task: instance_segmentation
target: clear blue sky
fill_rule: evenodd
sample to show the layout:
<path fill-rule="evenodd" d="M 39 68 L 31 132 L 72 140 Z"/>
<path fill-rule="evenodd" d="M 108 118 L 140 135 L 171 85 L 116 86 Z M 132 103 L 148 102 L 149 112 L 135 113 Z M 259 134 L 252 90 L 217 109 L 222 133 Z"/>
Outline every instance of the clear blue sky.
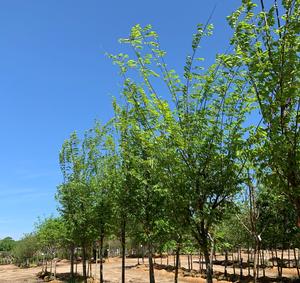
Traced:
<path fill-rule="evenodd" d="M 58 153 L 63 142 L 74 129 L 81 132 L 92 126 L 95 118 L 106 121 L 112 116 L 111 97 L 120 94 L 120 81 L 117 69 L 105 55 L 105 52 L 114 53 L 122 52 L 122 47 L 118 42 L 118 38 L 126 36 L 132 26 L 138 23 L 142 25 L 151 24 L 159 34 L 162 45 L 167 52 L 167 63 L 177 69 L 182 67 L 185 57 L 190 50 L 191 38 L 197 23 L 205 23 L 215 4 L 217 5 L 212 21 L 215 26 L 214 36 L 205 43 L 200 55 L 212 61 L 217 52 L 225 51 L 231 32 L 225 19 L 239 4 L 239 0 L 226 1 L 222 0 L 190 0 L 186 1 L 162 0 L 141 1 L 135 0 L 122 1 L 78 0 L 2 0 L 0 7 L 0 95 L 1 99 L 0 108 L 1 129 L 0 150 L 0 238 L 11 236 L 16 239 L 31 231 L 38 216 L 43 217 L 56 213 L 57 204 L 54 198 L 56 187 L 61 181 L 58 159 Z"/>

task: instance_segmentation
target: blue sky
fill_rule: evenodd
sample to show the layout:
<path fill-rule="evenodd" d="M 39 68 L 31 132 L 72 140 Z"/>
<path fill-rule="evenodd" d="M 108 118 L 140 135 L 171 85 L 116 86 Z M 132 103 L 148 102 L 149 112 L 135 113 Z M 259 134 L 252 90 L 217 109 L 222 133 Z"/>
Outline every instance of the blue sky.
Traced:
<path fill-rule="evenodd" d="M 58 153 L 63 142 L 73 130 L 81 132 L 93 125 L 93 121 L 97 118 L 105 122 L 112 117 L 111 96 L 118 96 L 121 87 L 117 69 L 105 55 L 106 52 L 118 53 L 124 50 L 118 42 L 118 38 L 126 36 L 132 26 L 138 23 L 142 25 L 151 24 L 159 34 L 162 46 L 167 52 L 167 61 L 169 66 L 181 71 L 185 57 L 190 50 L 191 38 L 197 23 L 205 23 L 215 4 L 217 4 L 212 22 L 215 26 L 214 36 L 205 42 L 200 54 L 212 63 L 215 53 L 225 51 L 231 32 L 224 18 L 239 6 L 240 0 L 225 1 L 221 0 L 192 0 L 184 1 L 158 0 L 144 1 L 130 0 L 126 1 L 74 0 L 2 0 L 0 6 L 0 95 L 1 99 L 0 108 L 1 129 L 0 150 L 0 238 L 11 236 L 17 239 L 32 230 L 37 218 L 55 214 L 57 205 L 54 198 L 56 187 L 61 181 L 58 159 Z"/>

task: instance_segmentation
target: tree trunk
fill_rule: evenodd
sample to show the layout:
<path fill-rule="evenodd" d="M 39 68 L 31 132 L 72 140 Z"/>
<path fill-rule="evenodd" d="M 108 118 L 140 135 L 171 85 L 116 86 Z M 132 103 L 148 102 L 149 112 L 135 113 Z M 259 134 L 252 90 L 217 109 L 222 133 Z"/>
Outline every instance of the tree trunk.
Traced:
<path fill-rule="evenodd" d="M 225 257 L 224 270 L 224 275 L 226 279 L 227 277 L 227 271 L 228 257 L 228 253 L 226 249 L 225 253 Z"/>
<path fill-rule="evenodd" d="M 86 263 L 86 249 L 85 244 L 82 244 L 82 261 L 83 273 L 83 277 L 84 283 L 87 283 Z"/>
<path fill-rule="evenodd" d="M 180 250 L 180 246 L 181 245 L 177 244 L 176 252 L 176 256 L 175 269 L 175 274 L 174 283 L 178 283 L 178 277 L 179 261 Z"/>
<path fill-rule="evenodd" d="M 154 269 L 152 253 L 152 244 L 150 243 L 148 244 L 149 254 L 149 258 L 148 256 L 149 264 L 149 282 L 151 283 L 155 283 Z"/>
<path fill-rule="evenodd" d="M 96 282 L 97 282 L 97 277 L 98 263 L 98 252 L 99 252 L 97 248 L 97 244 L 96 246 L 95 255 L 94 254 L 95 260 L 95 273 L 94 277 Z"/>
<path fill-rule="evenodd" d="M 235 264 L 234 251 L 232 253 L 232 263 L 233 271 L 234 275 L 236 275 Z"/>
<path fill-rule="evenodd" d="M 54 264 L 54 278 L 56 281 L 56 272 L 57 262 L 55 259 Z"/>
<path fill-rule="evenodd" d="M 248 272 L 248 276 L 250 276 L 250 251 L 249 246 L 248 244 L 247 255 L 247 262 Z"/>
<path fill-rule="evenodd" d="M 123 218 L 122 222 L 121 233 L 121 239 L 122 257 L 122 277 L 121 282 L 124 283 L 125 283 L 125 269 L 126 249 L 126 222 L 124 218 Z"/>
<path fill-rule="evenodd" d="M 103 283 L 103 247 L 104 235 L 105 234 L 101 233 L 100 238 L 100 283 Z"/>
<path fill-rule="evenodd" d="M 211 250 L 210 257 L 210 261 L 211 275 L 213 275 L 213 264 L 214 250 L 215 248 L 214 241 L 212 238 Z"/>
<path fill-rule="evenodd" d="M 261 259 L 260 252 L 260 248 L 258 245 L 257 256 L 257 278 L 259 278 L 260 266 Z"/>
<path fill-rule="evenodd" d="M 298 261 L 296 254 L 296 250 L 297 249 L 293 248 L 294 254 L 295 265 L 297 269 L 298 278 L 300 278 L 300 274 L 299 270 Z"/>
<path fill-rule="evenodd" d="M 212 272 L 211 259 L 208 249 L 207 244 L 205 245 L 203 245 L 203 250 L 204 256 L 206 267 L 206 281 L 207 283 L 211 283 L 213 282 L 212 277 Z"/>
<path fill-rule="evenodd" d="M 70 264 L 71 262 L 70 269 L 71 281 L 73 281 L 74 277 L 74 247 L 73 244 L 70 248 Z"/>
<path fill-rule="evenodd" d="M 53 261 L 51 257 L 50 264 L 50 278 L 52 278 L 52 271 Z"/>
<path fill-rule="evenodd" d="M 263 272 L 263 277 L 265 277 L 265 256 L 264 251 L 265 250 L 261 249 L 261 261 Z"/>
<path fill-rule="evenodd" d="M 280 268 L 280 262 L 278 260 L 277 245 L 275 248 L 275 252 L 277 267 L 278 273 L 278 277 L 281 277 Z"/>
<path fill-rule="evenodd" d="M 240 257 L 240 280 L 242 280 L 243 276 L 243 259 L 244 258 Z"/>
<path fill-rule="evenodd" d="M 258 251 L 258 243 L 257 239 L 255 244 L 254 251 L 254 256 L 253 271 L 253 275 L 254 283 L 258 282 L 257 281 L 257 267 Z"/>
<path fill-rule="evenodd" d="M 280 270 L 281 278 L 283 275 L 283 262 L 284 248 L 284 243 L 282 243 L 281 255 L 281 259 Z"/>

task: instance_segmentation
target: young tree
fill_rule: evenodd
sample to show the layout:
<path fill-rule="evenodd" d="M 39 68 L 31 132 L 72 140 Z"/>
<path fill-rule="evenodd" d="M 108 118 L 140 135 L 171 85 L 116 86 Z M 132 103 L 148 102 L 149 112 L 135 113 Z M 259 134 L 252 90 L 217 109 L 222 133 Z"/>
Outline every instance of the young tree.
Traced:
<path fill-rule="evenodd" d="M 224 61 L 226 56 L 220 56 L 218 62 L 211 67 L 207 72 L 201 72 L 199 66 L 193 66 L 197 49 L 205 30 L 199 27 L 192 44 L 193 56 L 188 56 L 184 75 L 186 82 L 182 83 L 174 72 L 167 72 L 163 57 L 165 53 L 160 49 L 156 33 L 148 26 L 144 29 L 137 25 L 132 30 L 129 38 L 121 40 L 130 44 L 133 48 L 136 58 L 133 60 L 122 54 L 113 58 L 120 67 L 125 80 L 124 93 L 133 115 L 129 123 L 134 142 L 134 161 L 138 169 L 132 170 L 136 177 L 141 183 L 138 187 L 145 187 L 145 191 L 142 195 L 147 196 L 150 192 L 153 203 L 147 199 L 146 204 L 155 207 L 160 201 L 160 196 L 152 194 L 156 187 L 155 192 L 163 192 L 167 186 L 159 183 L 159 174 L 156 170 L 158 157 L 162 149 L 158 144 L 160 139 L 166 139 L 165 144 L 169 144 L 173 147 L 176 154 L 174 160 L 179 164 L 178 168 L 183 180 L 181 184 L 185 187 L 181 191 L 184 195 L 188 220 L 194 236 L 204 253 L 207 269 L 207 281 L 212 283 L 212 267 L 209 255 L 210 245 L 213 241 L 210 233 L 213 227 L 222 217 L 224 209 L 231 203 L 232 196 L 237 192 L 241 179 L 239 175 L 242 166 L 239 162 L 239 155 L 243 147 L 243 136 L 246 130 L 243 125 L 248 108 L 249 101 L 241 93 L 249 90 L 244 81 L 239 78 L 240 72 L 234 65 Z M 169 103 L 158 96 L 151 79 L 159 76 L 159 71 L 175 103 L 173 112 Z M 129 68 L 137 69 L 142 79 L 141 84 L 125 77 Z M 158 71 L 150 69 L 154 62 L 158 67 Z M 210 34 L 210 27 L 206 28 Z M 147 212 L 151 211 L 148 206 Z"/>
<path fill-rule="evenodd" d="M 245 78 L 254 91 L 256 98 L 255 103 L 258 107 L 263 123 L 260 128 L 261 136 L 264 147 L 257 158 L 262 170 L 261 177 L 279 192 L 285 194 L 293 205 L 298 216 L 298 226 L 300 226 L 300 142 L 299 134 L 300 112 L 299 80 L 300 76 L 299 51 L 299 30 L 300 0 L 284 0 L 280 3 L 276 0 L 267 2 L 262 0 L 257 4 L 253 1 L 247 0 L 228 18 L 231 26 L 234 30 L 234 35 L 231 42 L 235 49 L 234 55 L 245 72 Z"/>
<path fill-rule="evenodd" d="M 94 202 L 93 186 L 91 186 L 88 173 L 87 158 L 87 150 L 84 143 L 81 143 L 75 132 L 70 137 L 70 139 L 64 142 L 60 156 L 60 163 L 64 178 L 64 183 L 58 187 L 57 198 L 60 204 L 59 210 L 66 224 L 67 229 L 69 232 L 71 247 L 71 260 L 73 263 L 74 257 L 74 249 L 76 244 L 81 246 L 82 252 L 83 276 L 86 283 L 87 279 L 86 265 L 87 255 L 87 249 L 95 237 L 96 230 L 93 224 L 94 214 L 94 207 L 90 204 Z M 73 264 L 71 264 L 71 274 L 73 278 Z"/>
<path fill-rule="evenodd" d="M 64 246 L 67 242 L 66 238 L 67 233 L 64 221 L 60 218 L 49 217 L 39 221 L 36 225 L 36 234 L 37 240 L 40 246 L 40 250 L 43 251 L 48 259 L 50 256 L 51 262 L 50 272 L 52 275 L 52 263 L 53 259 L 57 254 L 58 250 Z M 56 273 L 56 263 L 55 261 L 54 272 L 54 278 Z"/>

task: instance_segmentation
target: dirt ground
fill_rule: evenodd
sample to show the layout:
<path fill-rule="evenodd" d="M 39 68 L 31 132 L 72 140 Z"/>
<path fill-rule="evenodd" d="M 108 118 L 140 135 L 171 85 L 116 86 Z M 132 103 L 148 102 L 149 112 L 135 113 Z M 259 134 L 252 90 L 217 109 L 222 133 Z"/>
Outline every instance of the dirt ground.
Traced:
<path fill-rule="evenodd" d="M 36 278 L 36 274 L 41 271 L 41 267 L 37 267 L 24 269 L 21 269 L 13 265 L 2 265 L 0 268 L 0 283 L 18 283 L 25 282 L 29 283 L 38 282 L 42 282 L 40 279 L 40 281 Z M 131 283 L 148 283 L 148 269 L 146 265 L 141 264 L 137 266 L 137 259 L 132 259 L 128 258 L 126 265 L 126 282 Z M 105 262 L 104 267 L 104 276 L 105 282 L 110 283 L 120 283 L 121 267 L 121 259 L 117 258 L 113 258 Z M 172 272 L 168 272 L 164 270 L 155 270 L 156 282 L 161 283 L 173 283 L 174 279 L 174 275 Z M 69 263 L 65 262 L 58 262 L 57 265 L 57 274 L 62 273 L 66 273 L 70 271 L 70 267 Z M 182 283 L 205 282 L 205 280 L 198 278 L 197 280 L 194 278 L 184 278 L 181 276 L 180 282 Z M 82 274 L 82 265 L 78 264 L 77 270 L 79 274 Z M 92 275 L 95 276 L 95 263 L 92 266 Z M 99 272 L 96 277 L 99 278 Z"/>
<path fill-rule="evenodd" d="M 20 283 L 25 282 L 30 283 L 43 281 L 36 279 L 36 274 L 41 271 L 41 267 L 37 267 L 24 269 L 21 269 L 13 265 L 0 265 L 0 283 Z M 143 265 L 140 259 L 140 266 L 137 259 L 129 258 L 126 261 L 126 282 L 131 283 L 149 283 L 148 274 L 148 269 L 146 259 Z M 111 258 L 104 263 L 104 278 L 106 283 L 119 283 L 121 274 L 121 258 Z M 174 283 L 174 272 L 169 272 L 163 269 L 155 269 L 155 277 L 157 283 Z M 204 279 L 197 277 L 193 277 L 181 269 L 179 277 L 179 283 L 205 283 Z M 57 262 L 57 274 L 66 273 L 70 271 L 70 265 L 68 261 Z M 283 276 L 291 278 L 298 276 L 295 268 L 284 268 L 283 272 Z M 266 276 L 276 278 L 277 272 L 277 268 L 266 268 Z M 186 269 L 188 265 L 186 256 L 181 256 L 181 266 Z M 196 257 L 193 260 L 193 269 L 198 270 L 199 268 L 199 263 Z M 214 265 L 214 271 L 224 272 L 224 267 L 219 265 Z M 162 259 L 156 259 L 156 264 L 166 264 L 168 259 L 164 258 Z M 77 269 L 78 273 L 82 274 L 82 265 L 78 264 Z M 95 279 L 95 263 L 92 266 L 92 275 Z M 227 268 L 228 273 L 233 273 L 232 266 Z M 169 256 L 169 264 L 173 264 L 173 257 Z M 99 278 L 99 266 L 98 264 L 96 278 Z M 216 282 L 223 283 L 228 281 L 213 280 Z M 239 274 L 239 269 L 237 269 L 235 273 Z M 246 269 L 243 271 L 246 276 Z"/>

